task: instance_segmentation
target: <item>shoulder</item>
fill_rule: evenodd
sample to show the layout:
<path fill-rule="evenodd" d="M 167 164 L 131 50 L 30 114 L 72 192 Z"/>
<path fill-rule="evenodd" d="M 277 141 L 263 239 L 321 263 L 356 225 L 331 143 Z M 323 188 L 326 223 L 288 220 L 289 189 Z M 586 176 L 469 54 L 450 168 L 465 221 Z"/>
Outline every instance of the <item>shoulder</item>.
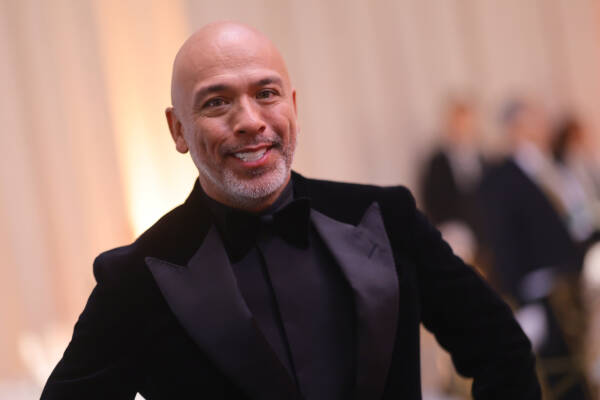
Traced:
<path fill-rule="evenodd" d="M 493 203 L 500 201 L 504 202 L 508 199 L 512 199 L 516 198 L 515 193 L 519 193 L 533 184 L 528 177 L 512 159 L 506 159 L 498 163 L 489 167 L 482 181 L 478 190 L 479 193 L 485 201 Z"/>
<path fill-rule="evenodd" d="M 430 158 L 430 162 L 432 165 L 439 166 L 449 166 L 450 161 L 449 160 L 448 154 L 444 149 L 440 147 L 434 152 L 432 154 Z"/>
<path fill-rule="evenodd" d="M 303 189 L 311 200 L 311 206 L 318 211 L 335 219 L 356 225 L 361 219 L 368 207 L 375 202 L 379 204 L 388 232 L 393 224 L 400 224 L 408 219 L 413 219 L 416 212 L 416 204 L 410 190 L 403 186 L 382 186 L 305 178 L 298 175 L 300 185 L 305 187 Z"/>
<path fill-rule="evenodd" d="M 145 258 L 150 257 L 160 258 L 175 264 L 184 265 L 194 253 L 208 231 L 211 223 L 208 211 L 196 199 L 195 188 L 186 201 L 166 214 L 144 232 L 131 244 L 106 251 L 100 254 L 94 261 L 94 275 L 97 282 L 118 286 L 133 284 L 137 286 L 152 276 L 145 265 Z"/>
<path fill-rule="evenodd" d="M 113 287 L 118 287 L 126 285 L 129 281 L 133 282 L 139 279 L 143 274 L 143 257 L 139 251 L 136 242 L 132 244 L 108 250 L 98 255 L 94 261 L 93 266 L 93 271 L 97 284 Z"/>
<path fill-rule="evenodd" d="M 487 169 L 486 174 L 483 181 L 485 183 L 493 183 L 504 180 L 512 178 L 517 175 L 522 175 L 524 174 L 515 162 L 510 158 L 505 159 L 490 165 Z"/>

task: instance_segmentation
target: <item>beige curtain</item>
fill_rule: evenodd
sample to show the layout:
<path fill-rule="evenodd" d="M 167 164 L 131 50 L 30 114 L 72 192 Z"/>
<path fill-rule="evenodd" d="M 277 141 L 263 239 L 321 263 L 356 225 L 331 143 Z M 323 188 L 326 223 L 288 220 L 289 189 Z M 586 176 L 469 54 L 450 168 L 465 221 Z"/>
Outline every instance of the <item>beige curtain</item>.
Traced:
<path fill-rule="evenodd" d="M 100 251 L 127 243 L 166 211 L 181 202 L 191 188 L 195 173 L 191 162 L 174 151 L 162 113 L 168 104 L 171 61 L 180 44 L 195 27 L 217 19 L 233 19 L 254 25 L 271 37 L 286 56 L 298 95 L 301 130 L 295 168 L 308 176 L 383 184 L 404 184 L 414 187 L 421 159 L 435 142 L 440 103 L 449 92 L 468 91 L 478 97 L 490 137 L 494 130 L 494 116 L 500 102 L 515 92 L 533 92 L 544 98 L 555 112 L 565 108 L 579 110 L 597 133 L 600 126 L 599 100 L 600 86 L 600 10 L 596 0 L 411 0 L 381 1 L 353 0 L 221 0 L 217 2 L 186 0 L 0 0 L 0 118 L 2 129 L 0 136 L 0 254 L 0 385 L 9 380 L 43 380 L 63 350 L 75 320 L 93 285 L 91 262 Z"/>

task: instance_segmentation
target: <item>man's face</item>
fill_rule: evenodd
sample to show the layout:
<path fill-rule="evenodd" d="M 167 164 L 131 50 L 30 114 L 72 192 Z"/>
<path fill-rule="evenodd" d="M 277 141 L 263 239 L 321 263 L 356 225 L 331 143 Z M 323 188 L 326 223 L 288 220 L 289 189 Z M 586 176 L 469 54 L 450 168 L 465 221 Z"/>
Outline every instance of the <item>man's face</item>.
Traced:
<path fill-rule="evenodd" d="M 476 139 L 477 131 L 477 123 L 474 112 L 466 105 L 459 104 L 461 105 L 456 105 L 449 112 L 447 129 L 450 139 L 458 143 L 469 145 L 473 143 Z"/>
<path fill-rule="evenodd" d="M 208 195 L 226 204 L 249 208 L 278 193 L 288 181 L 295 147 L 297 130 L 295 93 L 290 84 L 283 63 L 271 47 L 260 44 L 254 48 L 217 40 L 213 46 L 202 52 L 200 61 L 195 61 L 183 80 L 184 87 L 180 94 L 180 104 L 175 104 L 175 114 L 181 125 L 183 144 L 174 136 L 179 152 L 189 150 L 193 160 L 199 171 L 200 182 Z"/>
<path fill-rule="evenodd" d="M 530 141 L 542 149 L 548 152 L 551 139 L 549 124 L 544 110 L 540 105 L 533 103 L 526 105 L 516 118 L 515 125 L 516 132 L 520 139 Z"/>

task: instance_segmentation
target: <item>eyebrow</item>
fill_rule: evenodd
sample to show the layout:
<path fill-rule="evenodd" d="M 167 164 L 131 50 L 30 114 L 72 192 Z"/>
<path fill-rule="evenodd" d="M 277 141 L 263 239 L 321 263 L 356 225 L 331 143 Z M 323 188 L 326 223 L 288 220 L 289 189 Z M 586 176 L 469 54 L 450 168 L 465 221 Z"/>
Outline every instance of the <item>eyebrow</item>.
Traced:
<path fill-rule="evenodd" d="M 210 85 L 202 88 L 195 93 L 194 98 L 194 104 L 197 105 L 201 102 L 203 98 L 207 96 L 209 94 L 223 91 L 229 88 L 229 86 L 222 84 L 213 84 L 215 85 Z"/>
<path fill-rule="evenodd" d="M 214 84 L 202 88 L 198 90 L 194 96 L 194 104 L 197 105 L 208 95 L 214 93 L 225 91 L 231 88 L 231 86 L 224 84 Z M 252 84 L 252 86 L 260 87 L 272 84 L 283 86 L 283 83 L 281 78 L 277 76 L 268 76 L 257 81 Z"/>
<path fill-rule="evenodd" d="M 259 80 L 259 81 L 255 83 L 255 86 L 265 86 L 271 84 L 275 84 L 281 86 L 282 86 L 282 79 L 277 76 L 271 76 Z"/>

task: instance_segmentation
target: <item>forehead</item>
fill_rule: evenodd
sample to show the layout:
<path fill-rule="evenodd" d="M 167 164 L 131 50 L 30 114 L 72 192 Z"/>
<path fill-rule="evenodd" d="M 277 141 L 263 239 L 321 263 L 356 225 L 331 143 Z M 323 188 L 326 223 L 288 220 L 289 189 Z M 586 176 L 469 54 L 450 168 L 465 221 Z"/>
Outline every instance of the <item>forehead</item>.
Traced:
<path fill-rule="evenodd" d="M 201 40 L 189 46 L 181 56 L 180 65 L 180 83 L 186 91 L 193 91 L 199 86 L 207 84 L 220 83 L 217 81 L 231 81 L 243 79 L 262 79 L 264 75 L 278 76 L 285 85 L 289 80 L 284 62 L 278 52 L 271 43 L 261 38 L 240 36 L 233 33 L 227 33 L 205 40 Z"/>

